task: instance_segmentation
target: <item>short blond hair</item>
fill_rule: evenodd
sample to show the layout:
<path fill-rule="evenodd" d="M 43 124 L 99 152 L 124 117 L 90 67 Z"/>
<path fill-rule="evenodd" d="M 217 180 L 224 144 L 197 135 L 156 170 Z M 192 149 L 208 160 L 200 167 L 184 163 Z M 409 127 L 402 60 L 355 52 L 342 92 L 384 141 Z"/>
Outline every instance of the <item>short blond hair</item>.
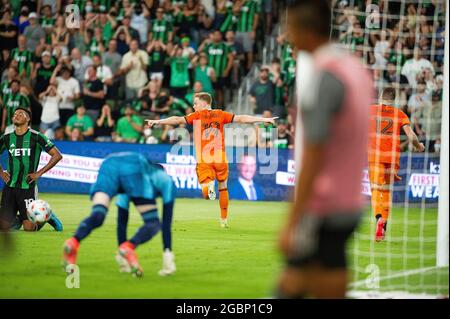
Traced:
<path fill-rule="evenodd" d="M 209 105 L 213 104 L 212 103 L 212 98 L 211 94 L 210 94 L 206 92 L 200 92 L 195 94 L 194 98 L 197 98 L 205 102 Z"/>

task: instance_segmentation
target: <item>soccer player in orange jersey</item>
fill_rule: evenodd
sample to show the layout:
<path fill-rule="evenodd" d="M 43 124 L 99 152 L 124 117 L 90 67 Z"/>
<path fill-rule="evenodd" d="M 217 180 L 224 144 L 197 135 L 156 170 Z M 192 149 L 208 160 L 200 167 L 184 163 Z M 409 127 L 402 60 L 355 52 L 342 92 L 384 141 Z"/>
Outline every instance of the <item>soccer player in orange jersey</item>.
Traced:
<path fill-rule="evenodd" d="M 382 241 L 385 236 L 386 228 L 391 208 L 391 188 L 394 182 L 402 179 L 398 175 L 400 160 L 400 140 L 401 128 L 405 132 L 409 141 L 414 147 L 414 151 L 421 152 L 425 150 L 423 143 L 420 143 L 416 135 L 411 128 L 409 119 L 406 114 L 399 109 L 392 106 L 395 99 L 395 89 L 390 87 L 383 90 L 380 104 L 371 106 L 370 113 L 369 139 L 368 148 L 369 176 L 371 186 L 372 198 L 371 196 L 372 209 L 377 220 L 377 224 L 375 236 L 375 241 Z"/>
<path fill-rule="evenodd" d="M 228 213 L 229 197 L 227 188 L 228 170 L 228 162 L 226 157 L 224 139 L 224 125 L 231 123 L 251 123 L 266 122 L 274 124 L 276 117 L 270 118 L 257 117 L 246 115 L 236 115 L 220 110 L 211 110 L 212 96 L 207 93 L 197 93 L 194 98 L 194 112 L 185 117 L 175 116 L 159 120 L 146 120 L 149 126 L 156 124 L 169 125 L 189 124 L 194 126 L 194 141 L 196 153 L 197 165 L 196 170 L 199 182 L 202 188 L 203 198 L 213 200 L 216 198 L 214 185 L 214 181 L 217 180 L 219 189 L 219 201 L 221 212 L 221 218 L 220 222 L 222 227 L 228 227 L 227 217 Z"/>

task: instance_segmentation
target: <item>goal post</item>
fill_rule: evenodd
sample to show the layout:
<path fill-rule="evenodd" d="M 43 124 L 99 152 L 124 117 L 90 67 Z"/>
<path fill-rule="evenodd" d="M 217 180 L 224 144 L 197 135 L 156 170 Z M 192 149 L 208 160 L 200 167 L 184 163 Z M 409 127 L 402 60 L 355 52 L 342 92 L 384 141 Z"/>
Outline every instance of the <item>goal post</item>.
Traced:
<path fill-rule="evenodd" d="M 440 180 L 439 185 L 440 193 L 439 198 L 437 231 L 436 266 L 439 267 L 444 267 L 449 265 L 449 167 L 449 110 L 448 108 L 449 102 L 449 37 L 448 33 L 449 27 L 449 7 L 446 11 L 445 36 L 445 47 L 444 70 L 444 79 L 443 102 L 441 136 L 440 174 Z"/>
<path fill-rule="evenodd" d="M 359 298 L 431 298 L 448 296 L 449 286 L 448 272 L 449 256 L 449 109 L 448 36 L 449 25 L 448 0 L 429 1 L 425 0 L 394 0 L 368 5 L 356 0 L 343 1 L 333 1 L 332 33 L 339 46 L 348 50 L 358 57 L 372 74 L 377 95 L 386 87 L 394 87 L 396 91 L 395 106 L 402 109 L 410 118 L 412 127 L 424 143 L 427 151 L 422 154 L 415 154 L 412 148 L 402 142 L 403 152 L 398 173 L 402 179 L 392 185 L 391 200 L 386 237 L 382 242 L 375 242 L 376 220 L 369 201 L 360 227 L 355 232 L 353 239 L 348 248 L 351 274 L 348 295 Z M 370 182 L 366 170 L 363 182 L 363 193 L 370 199 Z M 416 70 L 418 65 L 422 68 L 422 75 Z"/>

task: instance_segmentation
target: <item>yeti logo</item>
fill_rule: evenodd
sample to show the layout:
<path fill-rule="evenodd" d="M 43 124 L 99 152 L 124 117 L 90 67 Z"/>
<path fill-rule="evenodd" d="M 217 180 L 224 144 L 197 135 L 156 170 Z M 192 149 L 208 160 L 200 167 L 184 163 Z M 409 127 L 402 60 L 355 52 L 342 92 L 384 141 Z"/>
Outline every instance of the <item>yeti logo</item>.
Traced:
<path fill-rule="evenodd" d="M 31 149 L 29 148 L 14 148 L 9 150 L 10 154 L 15 157 L 26 156 L 31 156 Z"/>

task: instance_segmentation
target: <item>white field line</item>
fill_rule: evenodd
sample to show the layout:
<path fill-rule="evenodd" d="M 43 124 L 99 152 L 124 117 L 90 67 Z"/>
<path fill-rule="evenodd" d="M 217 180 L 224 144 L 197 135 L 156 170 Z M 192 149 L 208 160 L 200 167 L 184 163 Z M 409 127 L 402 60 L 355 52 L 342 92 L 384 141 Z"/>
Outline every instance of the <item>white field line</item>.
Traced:
<path fill-rule="evenodd" d="M 416 269 L 412 270 L 397 272 L 390 275 L 383 276 L 378 278 L 379 281 L 382 281 L 390 279 L 405 277 L 417 274 L 428 272 L 432 270 L 435 270 L 447 268 L 448 267 L 442 267 L 432 266 L 434 267 L 429 267 Z M 367 283 L 365 279 L 350 284 L 349 287 L 353 288 L 362 286 Z"/>
<path fill-rule="evenodd" d="M 415 293 L 417 294 L 410 293 L 403 291 L 388 291 L 384 292 L 374 291 L 376 292 L 368 291 L 349 291 L 346 296 L 350 298 L 361 299 L 441 299 L 448 298 L 448 296 L 440 295 L 423 294 Z"/>

